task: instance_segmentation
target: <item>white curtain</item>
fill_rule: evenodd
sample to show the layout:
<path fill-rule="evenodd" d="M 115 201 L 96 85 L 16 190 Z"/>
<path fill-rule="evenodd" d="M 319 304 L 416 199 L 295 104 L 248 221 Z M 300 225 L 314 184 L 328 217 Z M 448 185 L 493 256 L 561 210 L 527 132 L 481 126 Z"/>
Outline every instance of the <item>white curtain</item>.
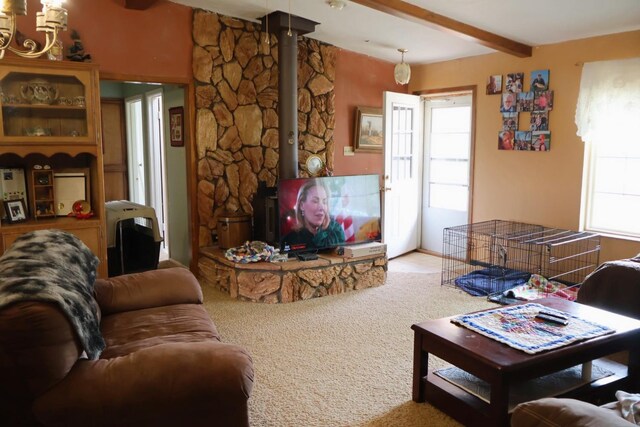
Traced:
<path fill-rule="evenodd" d="M 584 142 L 604 143 L 608 140 L 623 138 L 628 138 L 631 133 L 637 134 L 637 128 L 640 121 L 640 57 L 630 59 L 585 63 L 583 67 L 575 120 L 578 129 L 577 134 Z"/>

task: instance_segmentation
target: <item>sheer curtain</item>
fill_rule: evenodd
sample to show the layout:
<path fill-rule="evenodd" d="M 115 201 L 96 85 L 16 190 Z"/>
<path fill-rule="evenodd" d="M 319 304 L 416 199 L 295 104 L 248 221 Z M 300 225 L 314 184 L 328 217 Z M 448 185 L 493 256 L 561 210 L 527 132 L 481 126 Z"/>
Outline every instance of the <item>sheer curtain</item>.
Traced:
<path fill-rule="evenodd" d="M 585 63 L 583 67 L 575 120 L 578 130 L 577 134 L 586 142 L 606 141 L 606 135 L 613 137 L 621 137 L 625 134 L 633 133 L 638 134 L 638 123 L 640 119 L 640 57 L 630 59 Z"/>
<path fill-rule="evenodd" d="M 583 69 L 575 119 L 579 135 L 586 144 L 583 183 L 582 216 L 581 222 L 587 230 L 635 238 L 640 238 L 640 222 L 637 217 L 640 210 L 640 131 L 638 127 L 640 123 L 640 57 L 632 59 L 586 63 Z"/>

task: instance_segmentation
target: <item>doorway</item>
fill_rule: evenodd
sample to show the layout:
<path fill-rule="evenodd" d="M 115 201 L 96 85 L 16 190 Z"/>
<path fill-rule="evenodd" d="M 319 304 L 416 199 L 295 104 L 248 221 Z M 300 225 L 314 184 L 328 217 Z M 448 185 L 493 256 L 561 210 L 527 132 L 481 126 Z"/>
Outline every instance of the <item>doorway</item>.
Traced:
<path fill-rule="evenodd" d="M 103 123 L 109 122 L 112 127 L 117 121 L 122 128 L 122 132 L 110 132 L 116 134 L 122 133 L 127 143 L 120 143 L 125 153 L 121 156 L 124 160 L 126 180 L 128 184 L 124 192 L 120 191 L 117 200 L 123 199 L 154 208 L 163 242 L 161 245 L 160 260 L 169 258 L 187 266 L 191 265 L 191 250 L 192 240 L 190 236 L 188 173 L 186 146 L 175 147 L 170 145 L 168 135 L 169 129 L 168 112 L 169 108 L 185 105 L 186 91 L 185 85 L 124 82 L 120 81 L 101 81 L 101 102 L 119 100 L 122 106 L 122 117 L 118 120 L 107 118 L 103 109 Z M 107 133 L 103 132 L 103 140 L 106 150 L 116 142 L 107 138 Z"/>
<path fill-rule="evenodd" d="M 443 232 L 445 228 L 468 223 L 470 194 L 472 130 L 472 97 L 469 93 L 455 96 L 451 95 L 425 98 L 424 162 L 424 168 L 422 188 L 422 217 L 421 248 L 427 252 L 441 254 L 443 241 Z"/>
<path fill-rule="evenodd" d="M 382 187 L 384 215 L 383 226 L 383 240 L 387 245 L 388 258 L 393 258 L 414 250 L 418 250 L 439 255 L 442 251 L 442 237 L 444 228 L 470 222 L 471 214 L 474 111 L 475 86 L 454 91 L 441 91 L 420 96 L 385 92 L 383 114 L 385 142 L 384 182 Z"/>

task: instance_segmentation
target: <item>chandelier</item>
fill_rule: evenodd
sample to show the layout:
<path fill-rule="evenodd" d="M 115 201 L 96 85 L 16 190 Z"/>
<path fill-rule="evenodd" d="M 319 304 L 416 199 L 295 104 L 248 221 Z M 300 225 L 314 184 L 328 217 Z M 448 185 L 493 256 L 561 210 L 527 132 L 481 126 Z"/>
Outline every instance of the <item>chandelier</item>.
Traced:
<path fill-rule="evenodd" d="M 409 50 L 401 48 L 397 50 L 402 53 L 402 58 L 401 63 L 395 65 L 394 72 L 394 77 L 397 84 L 404 85 L 409 83 L 411 75 L 411 70 L 409 64 L 404 62 L 404 54 Z"/>
<path fill-rule="evenodd" d="M 64 0 L 41 0 L 43 7 L 41 12 L 37 12 L 36 17 L 36 31 L 41 32 L 45 32 L 45 45 L 40 49 L 38 43 L 30 39 L 26 39 L 22 44 L 25 50 L 21 50 L 10 45 L 15 38 L 17 27 L 16 15 L 27 15 L 27 0 L 0 0 L 0 59 L 4 57 L 5 52 L 8 50 L 19 56 L 27 58 L 37 58 L 50 50 L 58 41 L 58 33 L 60 29 L 67 31 L 67 10 L 61 7 Z"/>

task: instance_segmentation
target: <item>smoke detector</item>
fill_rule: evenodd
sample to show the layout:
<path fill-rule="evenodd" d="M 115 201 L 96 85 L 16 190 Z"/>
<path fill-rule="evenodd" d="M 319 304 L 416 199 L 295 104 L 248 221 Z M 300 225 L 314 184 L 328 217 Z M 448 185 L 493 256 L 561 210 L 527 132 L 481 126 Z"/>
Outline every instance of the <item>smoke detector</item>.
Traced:
<path fill-rule="evenodd" d="M 345 0 L 328 0 L 327 3 L 330 7 L 338 10 L 342 10 L 347 4 L 347 1 Z"/>

